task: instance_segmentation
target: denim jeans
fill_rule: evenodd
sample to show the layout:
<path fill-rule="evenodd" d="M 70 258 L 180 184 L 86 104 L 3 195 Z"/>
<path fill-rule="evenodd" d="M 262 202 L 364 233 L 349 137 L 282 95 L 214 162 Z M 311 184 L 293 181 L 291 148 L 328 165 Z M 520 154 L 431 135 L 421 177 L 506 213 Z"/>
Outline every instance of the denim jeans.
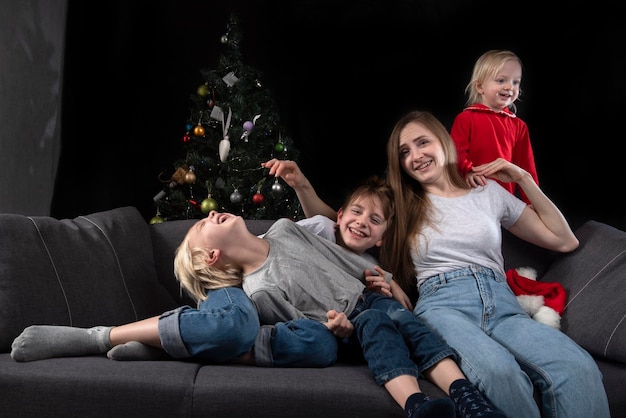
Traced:
<path fill-rule="evenodd" d="M 338 351 L 338 340 L 324 324 L 312 319 L 302 318 L 285 322 L 277 323 L 271 326 L 266 325 L 262 326 L 255 343 L 255 360 L 257 365 L 273 367 L 326 367 L 336 363 Z"/>
<path fill-rule="evenodd" d="M 541 394 L 541 416 L 556 418 L 608 418 L 610 414 L 600 372 L 591 356 L 566 335 L 560 331 L 534 320 L 524 312 L 507 283 L 505 277 L 481 266 L 473 266 L 431 277 L 419 288 L 419 297 L 414 312 L 446 341 L 459 355 L 461 368 L 467 377 L 499 408 L 510 418 L 525 418 L 540 417 L 540 411 L 533 397 L 533 384 Z"/>
<path fill-rule="evenodd" d="M 252 302 L 242 289 L 233 287 L 208 291 L 207 299 L 201 302 L 197 309 L 186 306 L 180 307 L 162 314 L 159 319 L 159 334 L 164 350 L 174 358 L 182 359 L 194 357 L 217 363 L 225 363 L 248 352 L 255 346 L 256 363 L 260 366 L 289 367 L 325 367 L 333 364 L 337 357 L 337 340 L 324 324 L 314 320 L 300 319 L 278 323 L 272 326 L 260 326 L 257 311 Z"/>
<path fill-rule="evenodd" d="M 349 317 L 355 328 L 355 333 L 362 347 L 364 356 L 377 384 L 382 385 L 392 379 L 401 375 L 411 375 L 418 378 L 421 373 L 447 357 L 457 358 L 455 352 L 438 335 L 433 332 L 411 312 L 407 310 L 395 299 L 372 292 L 367 292 L 362 295 L 361 300 Z"/>
<path fill-rule="evenodd" d="M 260 327 L 257 310 L 243 290 L 235 287 L 230 287 L 208 291 L 207 299 L 200 303 L 197 309 L 186 306 L 181 307 L 165 313 L 160 316 L 158 326 L 161 343 L 165 351 L 173 357 L 178 359 L 193 357 L 217 363 L 227 362 L 246 353 L 251 350 Z"/>

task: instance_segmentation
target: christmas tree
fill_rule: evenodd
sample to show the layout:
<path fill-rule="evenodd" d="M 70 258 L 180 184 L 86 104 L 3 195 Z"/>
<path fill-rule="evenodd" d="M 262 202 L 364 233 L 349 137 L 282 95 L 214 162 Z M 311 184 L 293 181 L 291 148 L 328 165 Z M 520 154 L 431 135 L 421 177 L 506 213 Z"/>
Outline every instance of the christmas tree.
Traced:
<path fill-rule="evenodd" d="M 240 47 L 241 34 L 237 15 L 231 15 L 226 31 L 220 40 L 226 49 L 219 59 L 219 68 L 213 70 L 201 69 L 201 74 L 204 81 L 191 96 L 192 106 L 183 137 L 183 146 L 187 154 L 175 162 L 172 176 L 163 180 L 163 172 L 159 178 L 165 186 L 154 198 L 158 214 L 149 222 L 154 223 L 168 220 L 202 218 L 212 210 L 234 213 L 248 219 L 275 219 L 286 217 L 296 220 L 303 218 L 303 213 L 294 191 L 280 179 L 267 175 L 268 170 L 262 168 L 260 164 L 272 158 L 297 160 L 298 152 L 290 138 L 281 127 L 278 113 L 270 92 L 262 84 L 260 71 L 243 63 Z"/>

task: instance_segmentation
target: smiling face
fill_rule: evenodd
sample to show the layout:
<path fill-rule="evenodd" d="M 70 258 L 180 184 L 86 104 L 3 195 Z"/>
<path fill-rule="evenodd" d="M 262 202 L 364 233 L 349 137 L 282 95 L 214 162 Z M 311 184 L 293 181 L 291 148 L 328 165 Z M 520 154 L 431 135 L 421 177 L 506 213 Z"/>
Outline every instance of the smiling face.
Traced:
<path fill-rule="evenodd" d="M 428 188 L 428 185 L 433 185 L 438 183 L 444 181 L 444 176 L 446 164 L 446 157 L 440 140 L 435 134 L 420 123 L 414 122 L 408 122 L 401 131 L 399 137 L 399 154 L 400 164 L 404 171 L 411 177 L 421 183 L 423 187 Z"/>
<path fill-rule="evenodd" d="M 508 59 L 502 66 L 497 73 L 490 77 L 487 77 L 476 85 L 477 90 L 481 97 L 481 103 L 494 110 L 499 111 L 512 105 L 519 97 L 522 74 L 522 67 L 519 61 L 515 59 Z"/>
<path fill-rule="evenodd" d="M 219 213 L 215 211 L 210 211 L 207 217 L 197 222 L 190 229 L 188 233 L 188 241 L 190 249 L 200 247 L 208 250 L 215 249 L 223 249 L 228 246 L 233 242 L 233 237 L 238 235 L 234 233 L 242 228 L 246 231 L 248 231 L 242 217 L 227 213 Z"/>
<path fill-rule="evenodd" d="M 388 225 L 388 221 L 385 217 L 384 213 L 384 209 L 379 199 L 375 196 L 365 197 L 365 196 L 356 199 L 344 208 L 338 211 L 337 219 L 338 231 L 338 243 L 344 247 L 358 254 L 362 254 L 370 248 L 377 246 L 381 246 L 383 237 Z"/>

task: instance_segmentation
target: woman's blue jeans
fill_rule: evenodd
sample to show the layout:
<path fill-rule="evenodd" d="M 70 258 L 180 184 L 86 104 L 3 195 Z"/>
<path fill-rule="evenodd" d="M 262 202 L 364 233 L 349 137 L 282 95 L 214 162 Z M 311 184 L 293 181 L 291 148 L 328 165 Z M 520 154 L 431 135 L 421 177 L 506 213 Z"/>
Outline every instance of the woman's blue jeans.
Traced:
<path fill-rule="evenodd" d="M 363 354 L 376 381 L 379 385 L 383 385 L 390 380 L 401 375 L 411 375 L 418 378 L 421 372 L 428 369 L 446 357 L 456 358 L 455 352 L 437 335 L 411 312 L 407 310 L 395 299 L 372 292 L 367 292 L 362 295 L 361 300 L 349 317 L 355 328 L 355 332 L 363 350 Z"/>
<path fill-rule="evenodd" d="M 480 266 L 472 266 L 467 268 L 431 277 L 419 288 L 419 297 L 414 312 L 446 341 L 459 354 L 461 370 L 499 408 L 510 418 L 525 418 L 540 417 L 540 411 L 533 397 L 533 385 L 541 394 L 541 416 L 556 418 L 608 418 L 610 414 L 600 372 L 591 356 L 566 335 L 560 331 L 534 320 L 524 312 L 507 283 L 505 277 Z"/>

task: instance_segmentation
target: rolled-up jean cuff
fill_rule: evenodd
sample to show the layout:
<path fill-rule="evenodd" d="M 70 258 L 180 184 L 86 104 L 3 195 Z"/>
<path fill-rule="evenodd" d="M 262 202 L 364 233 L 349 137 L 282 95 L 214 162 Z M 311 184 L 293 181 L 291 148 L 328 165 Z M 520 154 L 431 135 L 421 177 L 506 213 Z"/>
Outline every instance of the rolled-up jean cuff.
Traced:
<path fill-rule="evenodd" d="M 432 356 L 419 365 L 420 369 L 420 372 L 422 372 L 429 369 L 438 363 L 442 360 L 446 358 L 450 358 L 457 363 L 458 359 L 457 354 L 455 350 L 451 348 L 447 348 L 442 350 L 436 355 Z"/>
<path fill-rule="evenodd" d="M 271 344 L 272 332 L 275 326 L 267 325 L 262 325 L 255 339 L 254 350 L 255 361 L 257 366 L 268 367 L 273 367 L 274 365 L 272 354 L 272 348 Z"/>
<path fill-rule="evenodd" d="M 158 332 L 162 347 L 171 357 L 178 359 L 188 358 L 191 357 L 181 337 L 179 325 L 179 317 L 182 310 L 190 308 L 187 306 L 182 306 L 164 313 L 159 317 L 158 326 Z"/>

